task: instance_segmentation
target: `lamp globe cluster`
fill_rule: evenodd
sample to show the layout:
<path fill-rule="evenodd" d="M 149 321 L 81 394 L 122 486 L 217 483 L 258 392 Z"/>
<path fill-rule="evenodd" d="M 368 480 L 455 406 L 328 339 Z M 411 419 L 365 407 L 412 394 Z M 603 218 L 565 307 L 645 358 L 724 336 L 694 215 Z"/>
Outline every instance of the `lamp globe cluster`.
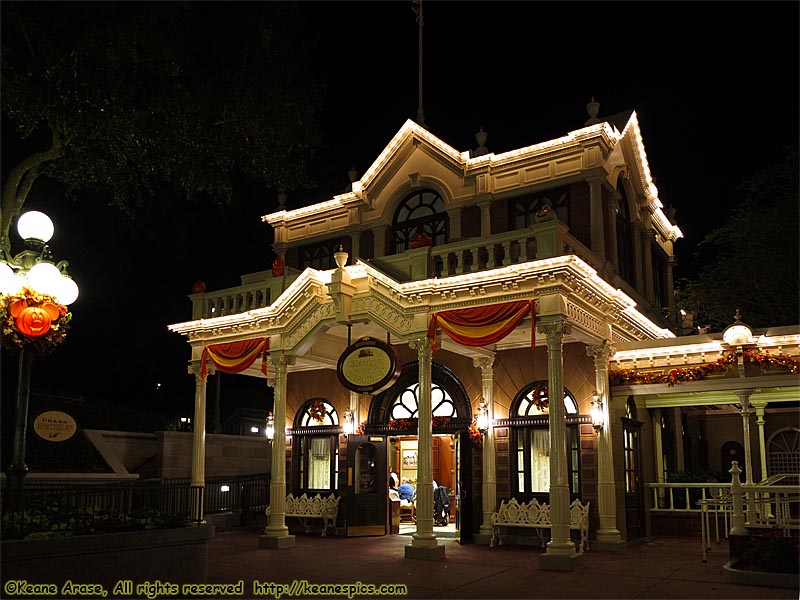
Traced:
<path fill-rule="evenodd" d="M 17 231 L 25 243 L 26 249 L 12 258 L 6 260 L 0 259 L 0 294 L 8 296 L 16 296 L 22 293 L 23 288 L 28 288 L 36 292 L 51 296 L 58 302 L 66 306 L 75 302 L 79 293 L 78 286 L 65 270 L 68 264 L 65 260 L 55 265 L 52 261 L 47 243 L 53 237 L 54 227 L 50 218 L 40 211 L 29 211 L 20 216 L 17 223 Z"/>

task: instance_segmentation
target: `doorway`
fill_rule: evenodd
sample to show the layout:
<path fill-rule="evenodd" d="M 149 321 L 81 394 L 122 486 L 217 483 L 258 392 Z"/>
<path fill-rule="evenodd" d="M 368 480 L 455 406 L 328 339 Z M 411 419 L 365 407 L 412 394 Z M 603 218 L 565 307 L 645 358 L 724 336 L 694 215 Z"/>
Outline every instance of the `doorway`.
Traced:
<path fill-rule="evenodd" d="M 348 461 L 347 474 L 346 516 L 347 520 L 347 537 L 386 535 L 388 532 L 388 483 L 386 438 L 381 436 L 352 435 L 348 437 L 347 448 Z"/>

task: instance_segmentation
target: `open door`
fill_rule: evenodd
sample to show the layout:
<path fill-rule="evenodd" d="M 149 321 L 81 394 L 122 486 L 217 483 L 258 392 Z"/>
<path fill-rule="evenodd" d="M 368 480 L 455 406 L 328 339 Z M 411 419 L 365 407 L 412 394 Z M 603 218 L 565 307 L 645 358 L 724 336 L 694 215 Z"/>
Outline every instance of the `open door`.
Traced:
<path fill-rule="evenodd" d="M 386 535 L 388 531 L 388 498 L 387 447 L 386 438 L 382 436 L 351 435 L 348 439 L 347 486 L 346 511 L 347 519 L 347 536 L 365 536 Z"/>
<path fill-rule="evenodd" d="M 455 438 L 455 488 L 456 540 L 460 543 L 471 543 L 473 534 L 472 513 L 472 448 L 467 431 L 461 431 Z"/>

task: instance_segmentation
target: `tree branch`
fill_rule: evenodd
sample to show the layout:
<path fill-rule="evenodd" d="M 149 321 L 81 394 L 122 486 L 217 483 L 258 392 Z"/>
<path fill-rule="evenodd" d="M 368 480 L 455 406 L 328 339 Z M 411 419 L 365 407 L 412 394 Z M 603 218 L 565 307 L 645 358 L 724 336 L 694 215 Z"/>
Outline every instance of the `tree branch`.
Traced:
<path fill-rule="evenodd" d="M 52 133 L 51 146 L 48 150 L 32 154 L 25 158 L 12 168 L 3 187 L 2 198 L 0 202 L 0 245 L 10 252 L 10 244 L 9 233 L 11 221 L 21 210 L 33 184 L 39 174 L 39 169 L 42 164 L 60 158 L 64 152 L 59 132 L 55 129 Z"/>

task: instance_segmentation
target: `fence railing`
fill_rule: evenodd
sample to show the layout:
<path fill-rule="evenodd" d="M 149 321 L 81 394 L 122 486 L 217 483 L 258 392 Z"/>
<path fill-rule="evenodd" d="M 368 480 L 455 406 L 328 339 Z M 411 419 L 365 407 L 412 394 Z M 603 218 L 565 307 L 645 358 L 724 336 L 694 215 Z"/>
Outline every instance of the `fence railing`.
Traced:
<path fill-rule="evenodd" d="M 202 521 L 203 487 L 171 482 L 149 483 L 142 484 L 80 485 L 44 485 L 26 486 L 18 497 L 12 498 L 8 489 L 4 489 L 0 498 L 0 512 L 2 516 L 0 535 L 3 539 L 20 539 L 26 537 L 50 537 L 177 527 Z"/>
<path fill-rule="evenodd" d="M 49 537 L 184 526 L 192 523 L 201 524 L 204 514 L 239 511 L 243 522 L 264 511 L 269 503 L 269 473 L 243 476 L 225 476 L 208 478 L 204 486 L 192 486 L 189 478 L 143 480 L 124 484 L 74 484 L 70 485 L 33 483 L 25 486 L 20 499 L 12 499 L 7 488 L 0 490 L 0 513 L 2 517 L 1 539 L 21 539 L 25 537 Z"/>

